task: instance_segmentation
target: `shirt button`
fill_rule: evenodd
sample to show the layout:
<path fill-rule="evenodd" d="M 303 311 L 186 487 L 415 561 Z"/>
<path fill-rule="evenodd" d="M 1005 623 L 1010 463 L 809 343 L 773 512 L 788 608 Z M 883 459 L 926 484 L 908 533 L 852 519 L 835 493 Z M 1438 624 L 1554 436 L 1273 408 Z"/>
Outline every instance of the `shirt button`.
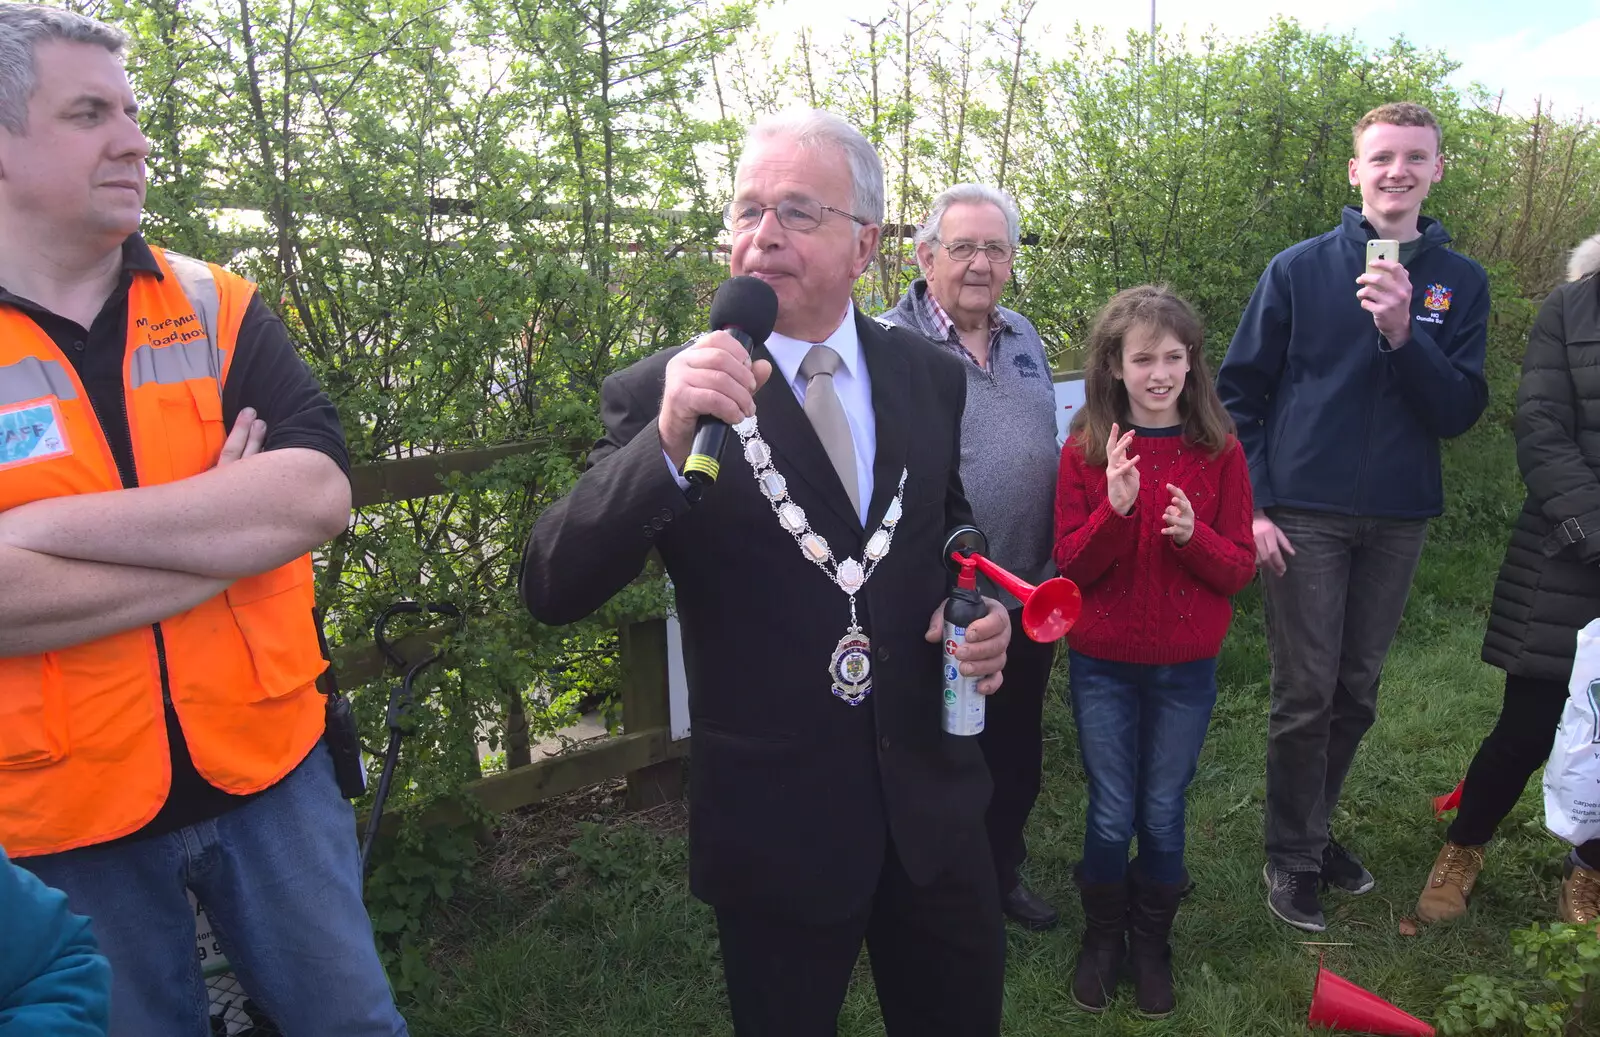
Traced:
<path fill-rule="evenodd" d="M 85 347 L 85 343 L 82 339 L 73 340 L 72 348 L 77 351 L 82 351 Z"/>
<path fill-rule="evenodd" d="M 889 649 L 885 646 L 879 646 L 876 651 L 877 658 L 881 662 L 889 661 L 890 655 Z"/>
<path fill-rule="evenodd" d="M 652 518 L 649 525 L 655 530 L 659 530 L 663 528 L 665 521 L 660 515 Z"/>
<path fill-rule="evenodd" d="M 880 748 L 884 751 L 888 751 L 891 746 L 891 739 L 887 736 L 880 737 Z"/>

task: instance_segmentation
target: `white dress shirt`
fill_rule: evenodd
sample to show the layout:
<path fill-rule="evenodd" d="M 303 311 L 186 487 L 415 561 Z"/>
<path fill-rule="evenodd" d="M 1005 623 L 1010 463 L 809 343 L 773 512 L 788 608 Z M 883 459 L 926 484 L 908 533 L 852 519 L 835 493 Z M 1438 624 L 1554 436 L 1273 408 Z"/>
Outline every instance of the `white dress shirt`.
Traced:
<path fill-rule="evenodd" d="M 848 307 L 840 326 L 823 342 L 838 354 L 842 362 L 834 377 L 834 387 L 844 409 L 852 434 L 861 501 L 859 518 L 864 528 L 874 489 L 874 465 L 876 441 L 875 416 L 871 401 L 871 385 L 855 323 L 854 303 Z M 799 375 L 799 368 L 813 344 L 773 332 L 765 343 L 776 364 L 775 374 L 782 375 L 803 408 L 806 395 L 806 383 Z M 681 487 L 687 489 L 688 484 L 668 457 L 669 468 Z M 748 471 L 748 464 L 741 456 L 736 463 Z M 811 502 L 797 501 L 802 507 L 809 507 Z"/>

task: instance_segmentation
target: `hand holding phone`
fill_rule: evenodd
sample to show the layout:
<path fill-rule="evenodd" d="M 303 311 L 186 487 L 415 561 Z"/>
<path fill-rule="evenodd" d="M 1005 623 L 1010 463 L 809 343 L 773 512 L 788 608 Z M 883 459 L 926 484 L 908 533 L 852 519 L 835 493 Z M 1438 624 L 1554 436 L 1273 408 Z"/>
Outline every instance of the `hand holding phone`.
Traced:
<path fill-rule="evenodd" d="M 1403 266 L 1391 271 L 1374 267 L 1376 261 L 1399 263 L 1399 242 L 1392 239 L 1371 239 L 1366 244 L 1366 269 L 1357 281 L 1362 287 L 1356 291 L 1361 306 L 1373 315 L 1374 323 L 1391 348 L 1400 348 L 1410 340 L 1411 286 L 1407 272 Z"/>

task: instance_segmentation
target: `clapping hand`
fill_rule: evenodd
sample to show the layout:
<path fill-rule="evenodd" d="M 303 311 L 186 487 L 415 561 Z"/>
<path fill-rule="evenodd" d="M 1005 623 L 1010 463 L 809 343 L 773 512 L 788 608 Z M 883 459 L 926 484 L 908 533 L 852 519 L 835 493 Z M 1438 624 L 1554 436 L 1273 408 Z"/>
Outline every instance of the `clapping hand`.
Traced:
<path fill-rule="evenodd" d="M 1165 535 L 1171 536 L 1175 545 L 1181 547 L 1187 544 L 1193 535 L 1195 523 L 1194 511 L 1190 502 L 1180 487 L 1170 483 L 1165 486 L 1172 494 L 1171 502 L 1163 514 L 1165 525 L 1161 532 Z"/>
<path fill-rule="evenodd" d="M 1113 422 L 1107 444 L 1107 495 L 1112 508 L 1124 516 L 1130 514 L 1137 500 L 1140 484 L 1137 466 L 1138 456 L 1127 457 L 1127 451 L 1135 435 L 1135 431 L 1121 432 L 1118 424 Z"/>

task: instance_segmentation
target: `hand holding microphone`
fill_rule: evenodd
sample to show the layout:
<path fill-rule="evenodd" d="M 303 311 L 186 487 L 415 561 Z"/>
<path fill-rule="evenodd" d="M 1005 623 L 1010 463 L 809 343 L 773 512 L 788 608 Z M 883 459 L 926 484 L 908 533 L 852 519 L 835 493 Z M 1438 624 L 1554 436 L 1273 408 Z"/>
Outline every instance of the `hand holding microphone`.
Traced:
<path fill-rule="evenodd" d="M 723 445 L 730 436 L 729 427 L 755 412 L 754 396 L 772 372 L 770 361 L 751 361 L 750 349 L 767 338 L 776 320 L 777 298 L 769 285 L 753 277 L 732 277 L 720 286 L 711 306 L 712 331 L 676 355 L 667 365 L 658 427 L 663 449 L 688 480 L 695 495 L 716 478 Z"/>

